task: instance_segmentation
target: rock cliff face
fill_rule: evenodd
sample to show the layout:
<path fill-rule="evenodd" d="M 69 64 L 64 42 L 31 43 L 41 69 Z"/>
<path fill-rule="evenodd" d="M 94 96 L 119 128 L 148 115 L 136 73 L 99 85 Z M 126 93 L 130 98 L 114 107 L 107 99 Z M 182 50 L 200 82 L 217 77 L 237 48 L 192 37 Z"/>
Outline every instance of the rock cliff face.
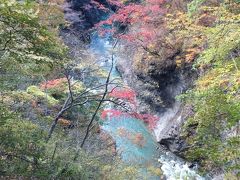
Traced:
<path fill-rule="evenodd" d="M 140 111 L 145 112 L 150 112 L 159 116 L 160 119 L 154 131 L 156 137 L 159 142 L 169 148 L 171 151 L 176 152 L 183 150 L 186 146 L 183 140 L 179 137 L 180 129 L 188 114 L 191 113 L 191 108 L 187 107 L 183 107 L 175 98 L 175 97 L 188 89 L 192 85 L 194 80 L 197 76 L 196 72 L 192 71 L 191 66 L 177 67 L 175 62 L 175 58 L 178 54 L 177 52 L 169 57 L 163 60 L 155 60 L 155 62 L 160 61 L 160 63 L 152 63 L 148 66 L 149 68 L 147 73 L 142 73 L 135 70 L 134 65 L 133 58 L 122 58 L 118 61 L 117 68 L 120 73 L 125 81 L 137 92 L 139 100 L 138 106 Z M 134 56 L 133 54 L 129 56 Z"/>
<path fill-rule="evenodd" d="M 79 12 L 79 16 L 81 20 L 81 23 L 74 23 L 75 27 L 85 28 L 83 29 L 87 30 L 91 28 L 103 18 L 107 16 L 107 12 L 104 11 L 91 4 L 91 0 L 68 0 L 70 5 L 71 5 L 72 10 L 76 11 L 74 12 Z M 103 5 L 107 8 L 109 9 L 113 8 L 108 4 L 106 0 L 98 0 L 99 3 Z"/>

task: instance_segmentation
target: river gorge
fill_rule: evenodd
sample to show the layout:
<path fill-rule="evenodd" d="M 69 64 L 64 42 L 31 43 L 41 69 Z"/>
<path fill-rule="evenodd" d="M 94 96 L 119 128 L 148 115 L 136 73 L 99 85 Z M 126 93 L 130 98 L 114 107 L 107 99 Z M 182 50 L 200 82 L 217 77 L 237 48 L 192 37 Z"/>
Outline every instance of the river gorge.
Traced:
<path fill-rule="evenodd" d="M 181 123 L 180 103 L 174 101 L 171 107 L 160 110 L 158 114 L 156 111 L 148 110 L 146 111 L 156 113 L 150 116 L 157 118 L 156 126 L 150 130 L 142 120 L 128 114 L 128 112 L 113 116 L 115 106 L 110 104 L 105 105 L 106 114 L 101 129 L 111 135 L 116 143 L 116 150 L 118 154 L 125 163 L 135 166 L 139 166 L 139 177 L 143 176 L 148 179 L 159 179 L 159 177 L 148 174 L 146 170 L 148 166 L 160 167 L 165 178 L 170 180 L 181 179 L 195 179 L 200 180 L 205 178 L 198 175 L 195 170 L 197 166 L 192 166 L 194 169 L 188 168 L 192 164 L 186 162 L 182 159 L 170 151 L 164 145 L 160 145 L 159 141 L 167 137 L 170 132 L 177 128 Z M 136 89 L 133 82 L 136 82 L 136 78 L 131 71 L 131 60 L 128 55 L 123 56 L 121 55 L 124 44 L 118 43 L 115 49 L 113 51 L 114 38 L 108 36 L 104 37 L 99 36 L 96 32 L 91 32 L 88 38 L 89 42 L 84 45 L 88 53 L 92 54 L 99 66 L 108 72 L 111 68 L 112 54 L 114 58 L 114 66 L 111 75 L 111 79 L 119 79 L 123 87 Z M 75 55 L 81 55 L 73 49 L 71 43 L 64 35 L 65 35 L 72 31 L 76 34 L 76 38 L 80 38 L 82 43 L 87 38 L 80 34 L 85 27 L 81 27 L 80 23 L 87 24 L 93 24 L 92 19 L 100 13 L 91 16 L 92 18 L 80 19 L 83 15 L 81 11 L 74 10 L 70 2 L 65 4 L 64 8 L 66 20 L 73 25 L 67 30 L 63 30 L 62 37 L 68 42 L 65 44 L 70 44 L 70 50 Z M 131 107 L 135 105 L 134 111 L 141 114 L 149 107 L 146 103 L 142 103 L 142 98 L 136 95 L 134 98 L 134 102 L 124 102 L 131 111 Z M 184 89 L 183 84 L 176 82 L 176 84 L 166 87 L 164 91 L 168 91 L 167 93 L 174 98 L 180 92 Z M 102 14 L 103 18 L 107 14 Z M 104 81 L 103 79 L 99 79 L 99 81 Z M 166 78 L 166 82 L 170 79 Z M 74 6 L 78 10 L 80 9 Z"/>

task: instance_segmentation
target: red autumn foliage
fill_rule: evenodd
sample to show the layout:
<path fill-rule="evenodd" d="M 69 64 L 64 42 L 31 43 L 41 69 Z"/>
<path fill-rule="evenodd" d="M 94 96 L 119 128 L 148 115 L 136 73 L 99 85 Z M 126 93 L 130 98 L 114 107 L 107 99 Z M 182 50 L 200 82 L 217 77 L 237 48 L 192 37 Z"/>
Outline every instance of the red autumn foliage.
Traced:
<path fill-rule="evenodd" d="M 131 103 L 134 104 L 135 104 L 136 98 L 136 94 L 133 90 L 129 89 L 113 89 L 109 94 L 110 97 L 113 97 L 121 99 L 126 100 Z"/>
<path fill-rule="evenodd" d="M 40 84 L 40 89 L 44 90 L 45 89 L 50 89 L 58 87 L 62 85 L 67 82 L 67 79 L 65 78 L 58 78 L 60 79 L 56 79 L 45 82 Z"/>
<path fill-rule="evenodd" d="M 119 34 L 115 33 L 115 35 L 119 37 L 127 40 L 131 42 L 135 42 L 140 45 L 145 47 L 156 40 L 158 36 L 158 24 L 162 16 L 165 12 L 164 8 L 161 7 L 165 1 L 163 0 L 147 0 L 143 3 L 139 4 L 134 3 L 130 3 L 126 5 L 122 4 L 119 0 L 118 10 L 108 18 L 108 19 L 97 24 L 96 27 L 100 32 L 100 34 L 109 33 L 109 29 L 104 28 L 104 24 L 112 27 L 111 32 L 117 32 L 119 28 L 115 26 L 116 24 L 121 25 L 128 25 L 132 27 L 135 27 L 134 31 L 126 33 Z M 118 0 L 114 0 L 115 4 Z M 111 0 L 110 4 L 113 1 Z"/>
<path fill-rule="evenodd" d="M 101 116 L 102 119 L 106 119 L 107 117 L 112 118 L 113 117 L 117 117 L 125 115 L 128 115 L 123 112 L 118 110 L 110 109 L 104 109 L 106 110 L 102 111 Z"/>
<path fill-rule="evenodd" d="M 155 125 L 156 127 L 157 122 L 159 119 L 158 117 L 148 114 L 142 114 L 135 112 L 124 112 L 120 110 L 112 109 L 104 109 L 106 110 L 102 111 L 101 117 L 102 119 L 120 117 L 124 116 L 127 117 L 132 117 L 141 120 L 145 123 L 148 124 L 149 129 L 154 129 Z M 127 88 L 123 89 L 113 89 L 109 95 L 111 97 L 118 98 L 129 102 L 130 103 L 136 108 L 136 92 L 131 89 Z"/>

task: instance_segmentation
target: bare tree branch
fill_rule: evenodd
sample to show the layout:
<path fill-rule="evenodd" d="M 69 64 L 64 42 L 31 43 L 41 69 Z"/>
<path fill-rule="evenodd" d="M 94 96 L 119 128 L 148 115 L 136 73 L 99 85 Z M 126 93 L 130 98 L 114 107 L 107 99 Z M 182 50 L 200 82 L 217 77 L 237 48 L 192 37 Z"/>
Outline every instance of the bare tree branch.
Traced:
<path fill-rule="evenodd" d="M 105 86 L 105 90 L 100 102 L 99 103 L 89 123 L 87 127 L 86 133 L 81 144 L 81 148 L 83 147 L 86 140 L 89 134 L 89 131 L 94 120 L 102 104 L 103 103 L 106 96 L 108 92 L 108 88 L 111 74 L 113 69 L 114 61 L 114 56 L 112 53 L 112 59 L 110 71 L 109 70 L 108 76 L 106 80 Z"/>
<path fill-rule="evenodd" d="M 73 101 L 73 93 L 71 87 L 71 79 L 69 75 L 69 74 L 65 68 L 65 74 L 67 81 L 68 85 L 68 89 L 70 97 L 70 103 L 74 102 Z"/>

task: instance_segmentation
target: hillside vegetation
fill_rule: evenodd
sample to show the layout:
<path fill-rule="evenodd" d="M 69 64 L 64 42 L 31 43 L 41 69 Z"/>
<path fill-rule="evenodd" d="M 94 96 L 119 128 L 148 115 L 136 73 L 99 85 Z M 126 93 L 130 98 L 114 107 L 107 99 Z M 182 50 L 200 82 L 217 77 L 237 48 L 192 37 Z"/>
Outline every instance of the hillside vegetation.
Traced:
<path fill-rule="evenodd" d="M 71 35 L 61 38 L 59 33 L 71 29 L 70 23 L 65 21 L 63 9 L 64 0 L 34 1 L 0 0 L 0 152 L 0 178 L 70 179 L 136 179 L 137 167 L 124 164 L 116 154 L 116 148 L 113 138 L 100 131 L 102 103 L 106 101 L 112 101 L 114 92 L 105 85 L 116 83 L 109 80 L 110 73 L 100 68 L 86 49 L 84 42 L 75 37 L 71 39 Z M 125 52 L 131 51 L 132 68 L 137 78 L 143 81 L 150 90 L 159 91 L 163 90 L 168 83 L 176 83 L 171 79 L 182 77 L 187 81 L 187 86 L 182 93 L 177 96 L 166 93 L 162 95 L 148 95 L 151 99 L 150 103 L 151 111 L 160 108 L 171 107 L 172 100 L 166 102 L 164 98 L 175 98 L 190 109 L 182 127 L 180 136 L 187 145 L 179 154 L 187 161 L 199 164 L 200 172 L 204 175 L 210 172 L 220 172 L 224 174 L 225 179 L 234 180 L 240 178 L 240 46 L 240 0 L 178 0 L 174 1 L 154 0 L 139 1 L 135 0 L 115 0 L 101 1 L 93 0 L 86 2 L 88 6 L 84 6 L 84 11 L 104 12 L 104 16 L 110 12 L 109 16 L 103 20 L 95 23 L 91 30 L 97 31 L 102 35 L 111 34 L 123 48 Z M 75 43 L 76 48 L 79 53 L 75 57 L 73 50 L 63 42 L 68 38 Z M 151 171 L 156 175 L 162 174 L 159 168 L 152 167 Z M 140 96 L 148 96 L 139 92 Z M 104 84 L 98 79 L 104 79 Z"/>

